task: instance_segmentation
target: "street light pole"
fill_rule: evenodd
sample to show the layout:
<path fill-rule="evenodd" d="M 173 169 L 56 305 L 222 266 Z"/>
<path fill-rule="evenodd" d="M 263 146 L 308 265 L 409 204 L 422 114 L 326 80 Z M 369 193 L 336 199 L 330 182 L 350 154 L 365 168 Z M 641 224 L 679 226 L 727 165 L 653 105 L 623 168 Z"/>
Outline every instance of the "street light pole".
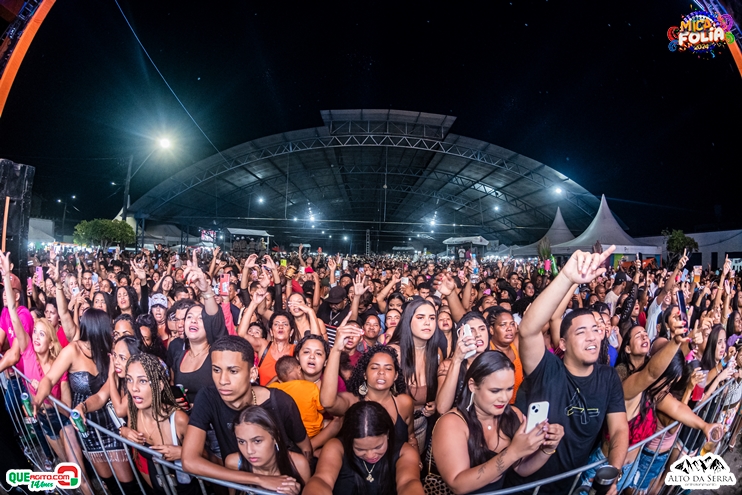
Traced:
<path fill-rule="evenodd" d="M 128 208 L 130 184 L 131 180 L 148 160 L 157 148 L 154 148 L 144 159 L 133 173 L 131 171 L 133 159 L 133 155 L 130 155 L 127 170 L 124 194 L 124 202 L 122 212 L 122 220 L 126 221 L 128 213 Z M 169 148 L 171 145 L 169 139 L 162 138 L 158 140 L 160 148 Z"/>
<path fill-rule="evenodd" d="M 127 173 L 125 184 L 123 205 L 122 214 L 122 218 L 125 223 L 127 218 L 128 208 L 128 203 L 130 187 L 131 175 L 132 177 L 131 171 L 133 159 L 133 155 L 130 155 L 128 162 Z"/>

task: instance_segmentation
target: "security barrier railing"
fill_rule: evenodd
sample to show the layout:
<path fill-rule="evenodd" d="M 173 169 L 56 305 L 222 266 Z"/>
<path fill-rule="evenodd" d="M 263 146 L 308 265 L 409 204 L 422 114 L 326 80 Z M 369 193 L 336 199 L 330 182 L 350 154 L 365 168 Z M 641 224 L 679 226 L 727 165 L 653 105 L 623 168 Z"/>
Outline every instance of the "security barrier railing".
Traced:
<path fill-rule="evenodd" d="M 4 373 L 0 374 L 5 395 L 6 405 L 26 456 L 38 471 L 51 471 L 59 461 L 38 424 L 24 412 L 20 396 L 26 389 L 22 379 L 29 379 L 13 366 L 14 377 L 6 378 Z M 109 436 L 140 453 L 146 453 L 151 457 L 166 495 L 178 495 L 178 486 L 176 482 L 178 472 L 184 473 L 181 467 L 164 460 L 160 453 L 130 441 L 88 419 L 86 423 L 89 434 L 95 434 L 106 455 L 106 459 L 115 479 L 120 494 L 124 492 L 104 445 L 103 436 Z M 740 417 L 734 404 L 728 404 L 728 394 L 736 384 L 730 380 L 705 401 L 695 407 L 694 412 L 709 423 L 716 423 L 722 418 L 726 424 L 724 437 L 713 447 L 713 452 L 723 455 L 732 436 L 737 432 Z M 664 458 L 659 471 L 662 475 L 652 480 L 653 484 L 644 490 L 635 490 L 632 494 L 676 495 L 684 491 L 678 486 L 663 486 L 668 462 L 673 457 L 664 455 L 684 446 L 700 446 L 688 452 L 695 455 L 699 450 L 704 453 L 701 447 L 705 441 L 701 430 L 691 430 L 682 442 L 677 437 L 668 451 L 653 452 L 650 465 L 662 454 Z M 485 495 L 538 494 L 543 486 L 573 478 L 569 494 L 588 493 L 587 488 L 580 484 L 583 473 L 603 465 L 607 461 L 598 461 L 556 476 L 510 488 L 489 492 Z M 208 495 L 205 482 L 248 494 L 265 495 L 276 495 L 276 492 L 202 476 L 185 473 L 197 479 L 203 495 Z M 640 450 L 630 468 L 635 468 L 644 456 L 651 455 L 641 451 L 653 440 L 660 439 L 658 446 L 672 430 L 680 425 L 675 421 L 650 437 L 630 447 L 629 452 Z M 124 449 L 129 464 L 141 492 L 146 493 L 143 481 L 128 449 Z M 63 424 L 61 409 L 68 417 L 72 410 L 59 401 L 50 396 L 59 424 Z M 83 469 L 84 482 L 92 489 L 89 477 L 89 470 L 93 472 L 99 485 L 110 494 L 95 469 Z M 638 473 L 629 468 L 627 473 L 633 473 L 638 486 L 643 486 L 649 471 Z M 71 435 L 77 435 L 77 431 L 70 425 L 63 427 L 60 434 L 69 442 Z M 50 421 L 47 415 L 38 415 L 37 422 Z M 75 458 L 66 460 L 84 466 L 84 460 Z M 84 451 L 88 453 L 84 442 L 80 442 Z"/>

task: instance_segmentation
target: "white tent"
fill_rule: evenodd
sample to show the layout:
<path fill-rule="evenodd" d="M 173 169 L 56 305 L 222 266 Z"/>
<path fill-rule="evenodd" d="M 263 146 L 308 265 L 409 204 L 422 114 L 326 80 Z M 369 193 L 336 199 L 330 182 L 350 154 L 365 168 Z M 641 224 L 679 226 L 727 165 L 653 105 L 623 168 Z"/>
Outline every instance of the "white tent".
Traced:
<path fill-rule="evenodd" d="M 581 235 L 573 240 L 552 246 L 552 254 L 569 255 L 577 250 L 588 251 L 599 241 L 605 250 L 611 245 L 616 245 L 615 254 L 634 254 L 638 253 L 649 254 L 661 254 L 663 247 L 655 245 L 646 245 L 637 241 L 630 236 L 621 228 L 608 207 L 606 199 L 603 194 L 599 210 L 591 223 Z"/>
<path fill-rule="evenodd" d="M 575 237 L 567 226 L 563 218 L 559 206 L 558 208 L 553 223 L 542 239 L 536 242 L 513 250 L 513 255 L 526 257 L 531 256 L 536 256 L 538 253 L 538 245 L 544 238 L 548 238 L 551 246 L 553 246 L 573 240 Z"/>
<path fill-rule="evenodd" d="M 395 246 L 391 249 L 394 251 L 414 251 L 415 249 L 414 247 L 410 246 Z"/>
<path fill-rule="evenodd" d="M 28 242 L 33 243 L 54 243 L 55 241 L 54 237 L 37 228 L 33 226 L 29 226 L 28 237 Z"/>
<path fill-rule="evenodd" d="M 490 242 L 481 236 L 472 236 L 470 237 L 452 237 L 447 239 L 443 241 L 443 244 L 450 245 L 458 245 L 469 244 L 487 246 Z"/>
<path fill-rule="evenodd" d="M 200 241 L 199 237 L 187 235 L 182 238 L 182 230 L 171 224 L 154 224 L 146 226 L 144 234 L 144 240 L 145 244 L 156 244 L 160 243 L 166 245 L 170 245 L 174 243 L 180 244 L 183 239 L 190 245 Z"/>

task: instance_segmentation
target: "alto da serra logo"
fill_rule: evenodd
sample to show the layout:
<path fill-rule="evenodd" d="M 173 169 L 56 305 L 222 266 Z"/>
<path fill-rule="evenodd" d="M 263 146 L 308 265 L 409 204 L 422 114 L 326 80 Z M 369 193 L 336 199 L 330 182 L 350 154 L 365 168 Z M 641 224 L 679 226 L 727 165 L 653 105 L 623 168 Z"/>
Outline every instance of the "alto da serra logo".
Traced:
<path fill-rule="evenodd" d="M 670 51 L 687 51 L 697 54 L 709 54 L 713 56 L 714 48 L 721 48 L 728 44 L 735 43 L 735 37 L 731 31 L 734 26 L 734 19 L 728 14 L 714 14 L 704 11 L 695 11 L 683 17 L 680 25 L 669 28 L 667 35 L 670 41 L 668 47 Z"/>
<path fill-rule="evenodd" d="M 64 489 L 76 489 L 80 487 L 81 483 L 80 466 L 74 463 L 60 463 L 55 468 L 54 472 L 36 472 L 26 469 L 12 469 L 6 472 L 6 480 L 8 484 L 14 487 L 23 485 L 27 485 L 27 489 L 31 491 L 49 491 L 57 488 Z"/>
<path fill-rule="evenodd" d="M 736 477 L 730 470 L 723 458 L 715 454 L 710 453 L 700 457 L 685 457 L 675 462 L 672 466 L 670 472 L 666 475 L 665 484 L 672 486 L 680 486 L 685 490 L 699 489 L 703 488 L 708 489 L 717 490 L 723 485 L 736 485 Z"/>

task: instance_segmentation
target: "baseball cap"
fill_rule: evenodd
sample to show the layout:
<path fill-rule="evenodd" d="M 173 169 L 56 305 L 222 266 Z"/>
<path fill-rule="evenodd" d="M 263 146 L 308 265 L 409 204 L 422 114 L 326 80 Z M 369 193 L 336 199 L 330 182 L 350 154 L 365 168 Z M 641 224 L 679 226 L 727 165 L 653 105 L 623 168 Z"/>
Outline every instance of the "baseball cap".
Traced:
<path fill-rule="evenodd" d="M 22 292 L 23 291 L 20 279 L 14 274 L 12 273 L 10 274 L 11 284 L 11 288 L 20 292 Z M 4 284 L 4 278 L 0 278 L 0 284 Z"/>
<path fill-rule="evenodd" d="M 614 283 L 618 284 L 629 280 L 629 276 L 625 273 L 621 271 L 617 272 L 615 276 Z"/>
<path fill-rule="evenodd" d="M 168 302 L 167 298 L 164 294 L 158 293 L 154 293 L 150 298 L 150 307 L 153 307 L 158 305 L 163 307 L 166 308 L 168 307 Z"/>
<path fill-rule="evenodd" d="M 337 304 L 341 302 L 346 299 L 347 295 L 346 291 L 343 287 L 337 286 L 332 288 L 331 289 L 329 295 L 326 301 L 330 304 Z"/>

